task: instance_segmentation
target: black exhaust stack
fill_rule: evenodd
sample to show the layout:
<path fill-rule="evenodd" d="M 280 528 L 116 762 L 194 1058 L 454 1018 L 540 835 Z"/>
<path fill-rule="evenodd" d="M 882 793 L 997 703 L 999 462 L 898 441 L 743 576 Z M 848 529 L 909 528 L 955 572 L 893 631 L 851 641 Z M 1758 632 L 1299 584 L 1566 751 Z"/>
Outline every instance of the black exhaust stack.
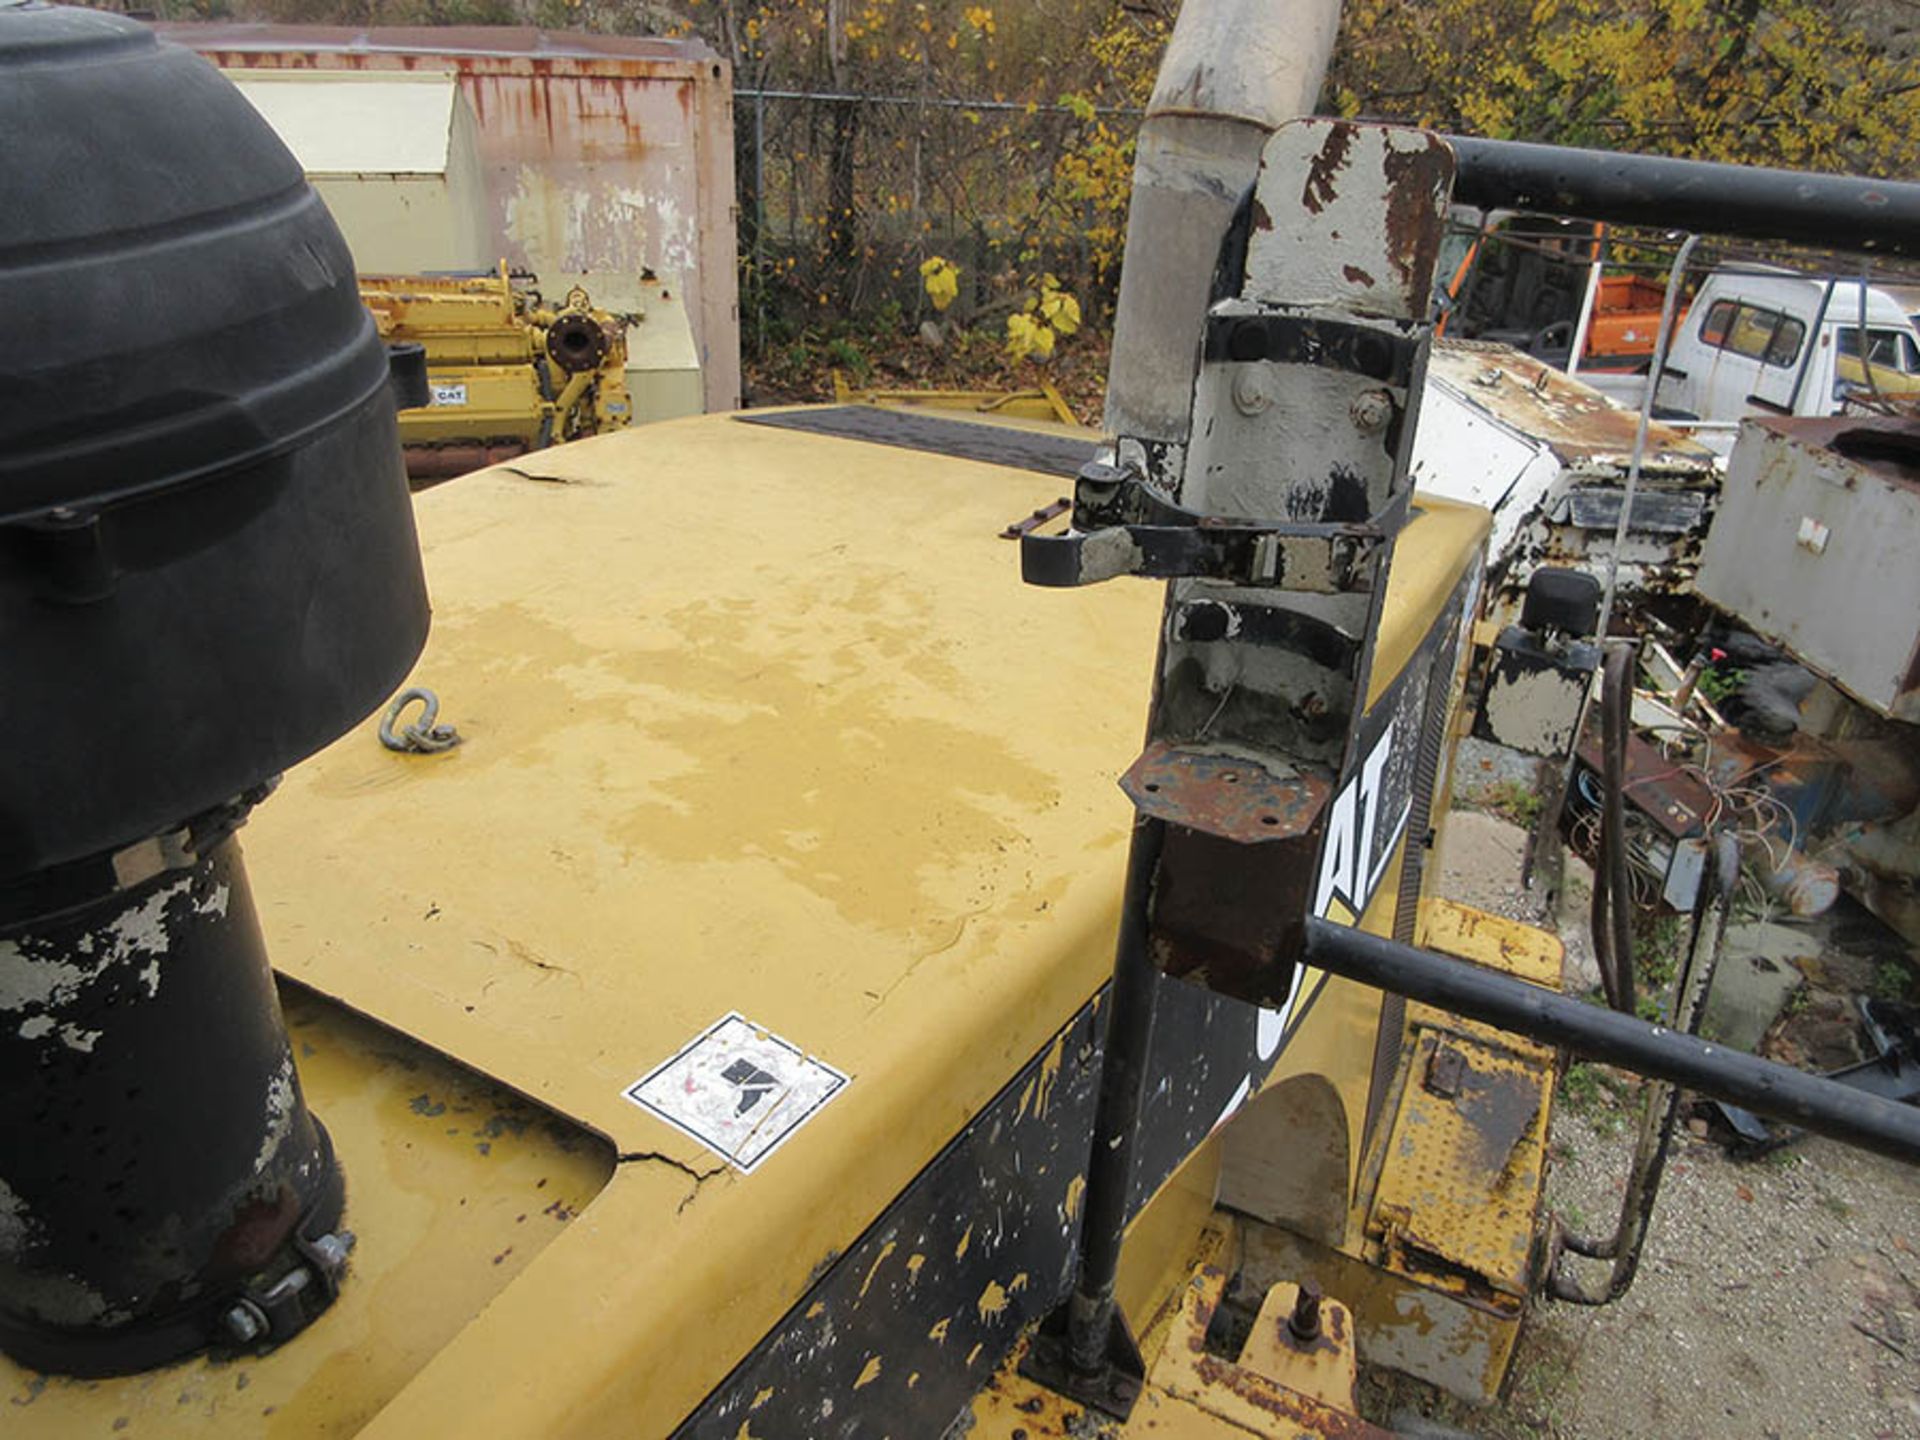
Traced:
<path fill-rule="evenodd" d="M 428 614 L 384 351 L 358 295 L 351 255 L 296 161 L 235 89 L 207 64 L 121 16 L 0 1 L 0 500 L 0 1299 L 0 1349 L 27 1366 L 78 1375 L 124 1374 L 214 1345 L 263 1348 L 301 1329 L 333 1298 L 350 1240 L 340 1230 L 344 1186 L 325 1131 L 306 1110 L 234 833 L 277 775 L 357 723 L 400 684 L 424 642 Z"/>

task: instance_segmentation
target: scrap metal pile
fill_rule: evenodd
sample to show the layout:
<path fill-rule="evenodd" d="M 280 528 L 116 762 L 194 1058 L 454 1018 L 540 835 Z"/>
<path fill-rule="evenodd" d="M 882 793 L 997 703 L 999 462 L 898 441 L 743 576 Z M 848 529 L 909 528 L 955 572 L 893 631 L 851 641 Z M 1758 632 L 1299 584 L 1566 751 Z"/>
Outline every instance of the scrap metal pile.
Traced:
<path fill-rule="evenodd" d="M 1671 481 L 1675 441 L 1656 424 L 1632 466 L 1655 482 L 1634 499 L 1613 581 L 1620 587 L 1607 648 L 1622 649 L 1622 734 L 1610 744 L 1600 704 L 1586 703 L 1600 664 L 1596 647 L 1563 645 L 1553 654 L 1516 642 L 1526 620 L 1492 645 L 1477 736 L 1531 755 L 1555 754 L 1568 725 L 1584 725 L 1568 770 L 1542 760 L 1538 777 L 1558 826 L 1543 825 L 1535 855 L 1549 858 L 1560 838 L 1597 862 L 1597 888 L 1620 890 L 1636 913 L 1693 911 L 1711 871 L 1717 838 L 1738 846 L 1740 910 L 1810 929 L 1803 950 L 1816 959 L 1835 923 L 1884 925 L 1873 983 L 1847 987 L 1852 1056 L 1832 1074 L 1892 1099 L 1920 1098 L 1920 1057 L 1914 1046 L 1915 955 L 1920 944 L 1920 566 L 1920 421 L 1889 416 L 1761 417 L 1743 420 L 1724 470 Z M 1565 438 L 1536 416 L 1530 433 L 1559 466 L 1508 524 L 1495 592 L 1514 597 L 1544 559 L 1564 564 L 1585 541 Z M 1550 387 L 1515 384 L 1513 372 L 1538 363 L 1488 353 L 1483 366 L 1502 372 L 1477 395 L 1471 378 L 1454 388 L 1482 421 L 1513 420 L 1521 391 L 1537 401 Z M 1606 965 L 1609 947 L 1635 949 L 1627 930 L 1595 925 L 1595 941 L 1610 995 L 1628 967 Z M 1619 868 L 1604 855 L 1605 805 L 1617 782 L 1622 803 Z M 1731 1107 L 1722 1112 L 1743 1144 L 1770 1144 L 1779 1138 Z M 1596 593 L 1609 568 L 1602 538 L 1586 558 Z M 1699 502 L 1685 527 L 1668 524 L 1678 494 Z M 1758 1026 L 1796 989 L 1791 973 Z M 1623 509 L 1616 486 L 1607 529 Z M 1551 388 L 1579 388 L 1556 374 Z M 1616 429 L 1634 417 L 1615 411 Z"/>

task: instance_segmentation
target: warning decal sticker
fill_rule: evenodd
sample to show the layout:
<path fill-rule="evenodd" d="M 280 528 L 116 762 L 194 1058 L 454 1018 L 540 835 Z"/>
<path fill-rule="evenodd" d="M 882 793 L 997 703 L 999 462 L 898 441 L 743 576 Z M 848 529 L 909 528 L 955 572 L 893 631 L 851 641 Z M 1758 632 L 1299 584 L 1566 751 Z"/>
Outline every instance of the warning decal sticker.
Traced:
<path fill-rule="evenodd" d="M 742 1172 L 750 1172 L 850 1082 L 847 1076 L 735 1013 L 730 1013 L 624 1092 L 629 1100 L 717 1154 Z"/>

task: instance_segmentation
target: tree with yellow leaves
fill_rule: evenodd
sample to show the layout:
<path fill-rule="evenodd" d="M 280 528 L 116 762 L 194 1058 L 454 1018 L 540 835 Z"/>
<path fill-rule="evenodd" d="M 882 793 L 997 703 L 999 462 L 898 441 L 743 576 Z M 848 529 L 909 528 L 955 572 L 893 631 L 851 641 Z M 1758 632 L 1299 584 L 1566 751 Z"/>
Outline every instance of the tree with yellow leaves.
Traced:
<path fill-rule="evenodd" d="M 1630 0 L 1602 5 L 1591 0 L 1446 0 L 1414 9 L 1398 0 L 1350 0 L 1328 90 L 1339 112 L 1400 119 L 1464 133 L 1747 163 L 1892 176 L 1910 173 L 1920 155 L 1920 68 L 1817 0 Z"/>

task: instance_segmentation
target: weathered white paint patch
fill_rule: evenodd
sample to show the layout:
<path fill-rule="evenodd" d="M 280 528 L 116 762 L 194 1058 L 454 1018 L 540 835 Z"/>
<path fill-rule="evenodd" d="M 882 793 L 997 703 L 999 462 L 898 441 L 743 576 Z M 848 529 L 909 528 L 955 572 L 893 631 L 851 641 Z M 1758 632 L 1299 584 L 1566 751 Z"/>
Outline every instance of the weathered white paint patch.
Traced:
<path fill-rule="evenodd" d="M 1570 690 L 1568 680 L 1556 671 L 1545 670 L 1497 677 L 1487 690 L 1484 706 L 1488 727 L 1506 744 L 1545 755 L 1565 753 L 1572 746 L 1573 726 L 1578 716 L 1578 690 Z"/>
<path fill-rule="evenodd" d="M 141 905 L 121 914 L 107 929 L 114 942 L 114 952 L 108 963 L 144 954 L 158 956 L 166 954 L 171 943 L 166 926 L 166 909 L 173 899 L 189 892 L 191 880 L 183 879 L 157 892 Z"/>
<path fill-rule="evenodd" d="M 104 1297 L 82 1277 L 68 1273 L 55 1279 L 49 1278 L 29 1290 L 28 1298 L 34 1309 L 54 1324 L 76 1327 L 96 1325 L 109 1310 Z"/>
<path fill-rule="evenodd" d="M 204 915 L 215 915 L 222 919 L 226 918 L 230 896 L 230 887 L 224 884 L 216 886 L 209 896 L 195 905 L 196 914 Z"/>
<path fill-rule="evenodd" d="M 0 1178 L 0 1260 L 13 1260 L 23 1254 L 31 1237 L 32 1222 L 25 1203 L 8 1185 L 4 1180 Z"/>
<path fill-rule="evenodd" d="M 1142 554 L 1138 545 L 1125 530 L 1117 527 L 1090 532 L 1081 548 L 1081 578 L 1088 583 L 1129 574 L 1142 562 Z"/>
<path fill-rule="evenodd" d="M 55 1027 L 55 1021 L 48 1015 L 35 1015 L 22 1022 L 18 1030 L 20 1038 L 30 1040 L 40 1039 L 51 1033 Z"/>
<path fill-rule="evenodd" d="M 257 1174 L 266 1167 L 290 1132 L 295 1102 L 294 1072 L 291 1057 L 283 1057 L 279 1070 L 268 1083 L 266 1102 L 266 1131 L 253 1165 L 253 1173 Z"/>
<path fill-rule="evenodd" d="M 143 957 L 163 957 L 171 946 L 166 917 L 169 903 L 190 891 L 191 881 L 184 878 L 117 916 L 111 923 L 58 952 L 30 936 L 18 941 L 0 941 L 0 1013 L 57 1009 L 72 1002 L 82 988 L 117 967 Z M 150 994 L 158 990 L 157 964 L 149 987 Z"/>
<path fill-rule="evenodd" d="M 72 1024 L 65 1024 L 60 1027 L 60 1036 L 64 1044 L 70 1049 L 83 1053 L 91 1053 L 97 1041 L 101 1038 L 102 1032 L 84 1029 Z"/>
<path fill-rule="evenodd" d="M 1243 1077 L 1235 1091 L 1225 1105 L 1211 1128 L 1216 1131 L 1227 1122 L 1241 1107 L 1251 1092 L 1251 1079 Z"/>
<path fill-rule="evenodd" d="M 0 940 L 0 1011 L 15 1011 L 43 1007 L 62 995 L 70 995 L 91 976 L 91 971 L 79 965 L 36 958 L 21 943 Z"/>

